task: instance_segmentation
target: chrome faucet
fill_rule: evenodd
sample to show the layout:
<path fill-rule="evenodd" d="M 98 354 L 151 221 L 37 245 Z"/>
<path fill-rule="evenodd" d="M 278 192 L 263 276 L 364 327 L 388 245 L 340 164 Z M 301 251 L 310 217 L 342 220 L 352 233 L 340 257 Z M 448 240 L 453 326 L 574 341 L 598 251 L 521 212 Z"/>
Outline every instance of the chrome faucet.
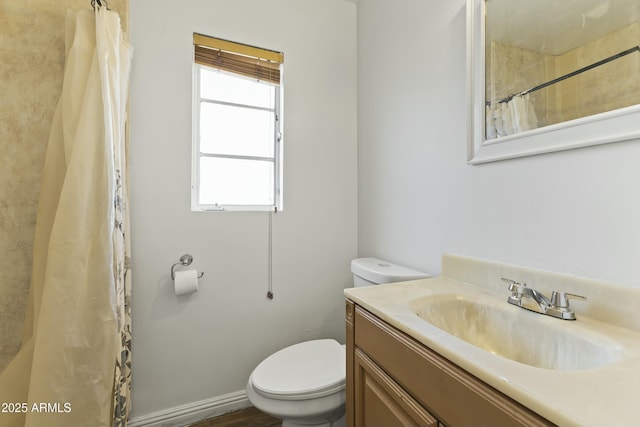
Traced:
<path fill-rule="evenodd" d="M 500 279 L 509 284 L 509 290 L 511 294 L 508 298 L 509 303 L 525 309 L 565 320 L 576 320 L 575 314 L 570 308 L 569 299 L 575 299 L 586 300 L 586 297 L 562 291 L 553 291 L 550 298 L 548 298 L 538 291 L 529 287 L 523 282 L 519 282 L 506 278 Z"/>

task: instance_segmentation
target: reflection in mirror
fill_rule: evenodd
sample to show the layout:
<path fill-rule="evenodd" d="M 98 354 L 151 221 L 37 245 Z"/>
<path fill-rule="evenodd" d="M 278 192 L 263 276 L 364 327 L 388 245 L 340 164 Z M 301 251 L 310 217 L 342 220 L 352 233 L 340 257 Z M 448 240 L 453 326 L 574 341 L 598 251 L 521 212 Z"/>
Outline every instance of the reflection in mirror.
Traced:
<path fill-rule="evenodd" d="M 640 1 L 636 0 L 534 0 L 486 0 L 485 31 L 485 141 L 626 107 L 640 103 Z"/>

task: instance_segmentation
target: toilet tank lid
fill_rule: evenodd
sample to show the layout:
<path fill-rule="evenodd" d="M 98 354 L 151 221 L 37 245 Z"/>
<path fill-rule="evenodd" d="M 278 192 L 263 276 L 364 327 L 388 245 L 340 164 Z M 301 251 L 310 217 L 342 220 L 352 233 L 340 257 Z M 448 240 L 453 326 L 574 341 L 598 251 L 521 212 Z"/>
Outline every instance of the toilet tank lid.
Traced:
<path fill-rule="evenodd" d="M 352 260 L 351 265 L 351 269 L 352 273 L 369 281 L 374 283 L 381 284 L 420 279 L 430 277 L 428 274 L 372 257 L 366 257 Z"/>

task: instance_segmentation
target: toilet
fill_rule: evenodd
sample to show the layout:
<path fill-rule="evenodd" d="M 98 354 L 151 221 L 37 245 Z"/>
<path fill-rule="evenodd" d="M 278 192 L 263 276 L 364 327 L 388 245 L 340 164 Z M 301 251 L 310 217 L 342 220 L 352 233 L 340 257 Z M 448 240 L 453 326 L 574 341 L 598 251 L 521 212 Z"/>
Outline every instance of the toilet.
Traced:
<path fill-rule="evenodd" d="M 247 397 L 252 405 L 263 412 L 283 420 L 283 427 L 311 426 L 324 427 L 345 427 L 346 369 L 345 346 L 332 339 L 317 339 L 296 344 L 278 351 L 265 359 L 254 369 L 249 378 L 246 389 Z M 427 274 L 378 259 L 369 257 L 356 259 L 351 262 L 354 287 L 366 286 L 426 278 Z"/>

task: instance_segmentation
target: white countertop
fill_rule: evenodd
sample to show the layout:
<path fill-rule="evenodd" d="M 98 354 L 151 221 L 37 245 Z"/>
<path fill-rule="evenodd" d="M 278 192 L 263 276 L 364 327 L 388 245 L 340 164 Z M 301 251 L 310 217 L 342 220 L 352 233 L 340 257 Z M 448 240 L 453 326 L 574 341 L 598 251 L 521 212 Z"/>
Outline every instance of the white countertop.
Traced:
<path fill-rule="evenodd" d="M 576 311 L 578 318 L 575 322 L 557 319 L 531 312 L 507 303 L 508 291 L 495 291 L 505 286 L 497 285 L 496 289 L 470 284 L 448 276 L 407 282 L 367 287 L 346 289 L 346 297 L 417 340 L 503 393 L 559 426 L 640 426 L 640 334 L 637 330 L 629 329 L 589 317 L 589 310 L 581 314 Z M 620 346 L 621 359 L 599 368 L 569 371 L 538 368 L 510 360 L 477 347 L 441 330 L 418 317 L 410 308 L 410 303 L 418 299 L 443 294 L 463 295 L 467 298 L 490 298 L 503 301 L 508 310 L 513 310 L 515 323 L 523 316 L 538 316 L 542 322 L 566 322 L 567 327 L 583 328 L 612 340 Z M 630 288 L 628 294 L 635 299 L 638 295 L 638 290 Z M 443 273 L 452 271 L 450 266 L 443 268 Z M 594 288 L 592 283 L 585 287 L 590 292 Z M 465 259 L 456 256 L 456 265 Z M 626 303 L 638 307 L 637 300 Z M 598 316 L 603 315 L 599 307 Z"/>

